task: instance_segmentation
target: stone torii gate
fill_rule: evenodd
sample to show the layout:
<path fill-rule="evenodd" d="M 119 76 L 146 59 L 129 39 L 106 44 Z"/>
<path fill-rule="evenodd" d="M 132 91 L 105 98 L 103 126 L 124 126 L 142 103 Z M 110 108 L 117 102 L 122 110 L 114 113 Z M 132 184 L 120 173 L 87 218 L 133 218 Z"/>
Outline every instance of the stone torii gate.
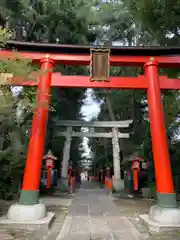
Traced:
<path fill-rule="evenodd" d="M 57 130 L 55 136 L 64 136 L 65 138 L 65 142 L 64 144 L 63 155 L 61 173 L 61 179 L 60 188 L 64 186 L 68 186 L 68 170 L 70 154 L 71 143 L 72 137 L 78 137 L 101 138 L 111 138 L 112 140 L 113 154 L 113 158 L 114 176 L 113 185 L 116 191 L 122 190 L 123 186 L 123 182 L 121 179 L 120 172 L 121 174 L 120 167 L 120 160 L 119 155 L 120 149 L 119 142 L 118 138 L 129 138 L 129 133 L 124 133 L 118 132 L 118 134 L 116 134 L 115 127 L 116 129 L 121 128 L 128 128 L 131 123 L 133 122 L 132 120 L 120 121 L 91 121 L 93 122 L 76 121 L 62 120 L 57 123 L 56 122 L 56 127 L 66 127 L 67 130 L 65 132 L 61 132 Z M 110 128 L 113 130 L 110 132 L 93 132 L 73 131 L 74 126 L 75 127 L 96 129 L 94 128 L 104 128 L 108 129 Z"/>
<path fill-rule="evenodd" d="M 48 112 L 48 106 L 50 99 L 49 95 L 51 87 L 72 87 L 95 88 L 126 89 L 145 89 L 147 93 L 153 151 L 156 178 L 157 198 L 157 205 L 152 206 L 148 216 L 142 216 L 143 220 L 151 226 L 175 227 L 180 226 L 180 210 L 177 205 L 176 196 L 174 189 L 167 138 L 164 120 L 163 107 L 161 97 L 161 89 L 180 89 L 180 79 L 171 79 L 166 76 L 159 76 L 159 68 L 180 68 L 180 47 L 107 47 L 98 46 L 94 47 L 88 46 L 76 46 L 70 45 L 30 43 L 24 42 L 9 41 L 0 52 L 0 58 L 17 58 L 17 53 L 21 57 L 32 60 L 32 63 L 40 63 L 41 70 L 37 82 L 33 81 L 22 81 L 22 77 L 14 76 L 10 79 L 9 84 L 17 86 L 38 86 L 37 97 L 37 114 L 34 115 L 33 119 L 23 183 L 19 203 L 11 206 L 8 212 L 8 219 L 13 220 L 15 223 L 21 220 L 29 221 L 42 219 L 46 217 L 46 212 L 45 205 L 41 204 L 38 199 L 44 142 L 46 132 Z M 62 76 L 61 73 L 52 73 L 55 65 L 57 64 L 89 66 L 91 71 L 89 76 Z M 116 77 L 110 76 L 110 66 L 133 66 L 144 67 L 144 74 L 137 77 Z M 44 107 L 44 102 L 46 102 L 47 107 Z"/>

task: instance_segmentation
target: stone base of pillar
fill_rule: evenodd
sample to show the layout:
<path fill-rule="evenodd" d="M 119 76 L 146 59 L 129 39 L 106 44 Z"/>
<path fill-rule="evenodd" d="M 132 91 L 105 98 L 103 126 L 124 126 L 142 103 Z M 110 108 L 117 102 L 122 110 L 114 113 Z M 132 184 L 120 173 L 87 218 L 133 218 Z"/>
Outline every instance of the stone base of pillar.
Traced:
<path fill-rule="evenodd" d="M 46 209 L 46 205 L 43 203 L 38 203 L 40 204 L 28 205 L 14 204 L 10 206 L 9 211 L 8 209 L 7 217 L 9 220 L 18 221 L 34 221 L 42 219 L 46 217 L 47 215 Z"/>
<path fill-rule="evenodd" d="M 123 190 L 124 188 L 124 180 L 120 179 L 113 179 L 112 186 L 113 184 L 113 189 L 115 192 L 119 192 Z"/>
<path fill-rule="evenodd" d="M 150 231 L 155 232 L 161 232 L 171 231 L 176 229 L 180 229 L 180 208 L 164 208 L 157 205 L 153 205 L 150 209 L 150 210 L 149 214 L 144 214 L 139 216 L 140 221 L 148 227 Z"/>
<path fill-rule="evenodd" d="M 46 208 L 44 204 L 40 203 L 39 204 L 31 205 L 27 205 L 13 204 L 9 209 L 7 215 L 0 217 L 0 229 L 11 229 L 18 230 L 23 229 L 21 230 L 35 231 L 42 236 L 43 235 L 47 235 L 48 232 L 50 228 L 55 217 L 55 214 L 51 212 L 46 212 Z"/>
<path fill-rule="evenodd" d="M 67 178 L 63 178 L 59 180 L 58 185 L 58 189 L 62 192 L 69 192 L 68 179 Z"/>

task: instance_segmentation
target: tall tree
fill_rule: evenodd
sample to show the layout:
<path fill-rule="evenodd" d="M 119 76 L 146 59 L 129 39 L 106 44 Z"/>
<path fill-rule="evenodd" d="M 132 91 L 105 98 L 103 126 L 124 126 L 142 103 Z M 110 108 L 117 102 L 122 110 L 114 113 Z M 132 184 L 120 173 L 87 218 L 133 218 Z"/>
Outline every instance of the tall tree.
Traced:
<path fill-rule="evenodd" d="M 0 25 L 7 26 L 14 32 L 12 37 L 16 40 L 35 42 L 63 43 L 67 44 L 86 43 L 94 41 L 95 37 L 95 34 L 89 30 L 88 22 L 85 16 L 81 17 L 77 12 L 80 7 L 84 5 L 85 0 L 61 1 L 57 0 L 49 1 L 44 1 L 40 0 L 36 1 L 22 0 L 23 1 L 2 1 L 0 9 Z M 60 160 L 62 156 L 63 140 L 55 139 L 53 135 L 53 130 L 54 128 L 53 123 L 61 119 L 73 119 L 78 116 L 79 108 L 79 100 L 82 98 L 84 90 L 74 89 L 56 89 L 52 89 L 52 107 L 55 111 L 50 111 L 49 118 L 47 139 L 46 141 L 45 152 L 51 147 Z M 25 101 L 25 96 L 29 99 L 26 111 L 30 112 L 35 99 L 36 91 L 35 89 L 23 88 L 21 95 L 21 101 Z M 55 71 L 59 71 L 65 74 L 82 74 L 88 70 L 85 68 L 77 68 L 61 66 L 56 68 Z M 23 171 L 27 147 L 29 123 L 23 128 L 21 123 L 21 130 L 23 129 L 23 133 L 25 137 L 22 136 L 22 141 L 26 143 L 26 147 L 22 146 L 23 152 L 23 163 L 20 159 L 21 163 L 20 168 L 22 173 Z M 17 75 L 21 75 L 23 70 L 26 72 L 30 70 L 30 68 L 28 64 L 22 66 L 20 72 L 20 68 L 16 68 Z M 15 68 L 14 61 L 11 69 L 7 68 L 6 62 L 3 62 L 4 66 L 0 67 L 0 71 L 4 72 L 5 69 L 11 72 L 13 67 Z M 7 129 L 6 136 L 10 135 L 10 128 L 2 128 L 5 133 Z M 32 114 L 29 115 L 31 121 Z M 6 117 L 5 123 L 7 123 L 7 119 Z M 8 142 L 11 146 L 12 142 Z M 14 167 L 11 171 L 15 171 Z"/>
<path fill-rule="evenodd" d="M 121 46 L 136 46 L 153 45 L 170 46 L 179 44 L 179 19 L 180 1 L 175 2 L 166 0 L 160 1 L 156 1 L 152 0 L 148 1 L 140 0 L 135 0 L 131 1 L 99 1 L 98 6 L 94 11 L 94 15 L 96 20 L 95 27 L 97 29 L 97 38 L 99 43 L 104 44 L 115 44 Z M 152 153 L 150 132 L 148 115 L 147 100 L 146 93 L 141 91 L 114 91 L 101 94 L 102 98 L 109 93 L 112 100 L 115 115 L 118 120 L 124 120 L 131 117 L 134 121 L 133 133 L 130 144 L 123 144 L 123 146 L 128 145 L 129 149 L 124 149 L 124 154 L 127 155 L 129 151 L 132 153 L 139 148 L 140 154 L 150 161 L 152 161 Z M 173 144 L 179 132 L 179 91 L 163 91 L 162 94 L 165 112 L 165 117 L 170 148 L 174 148 Z M 120 68 L 118 69 L 112 70 L 112 75 L 137 76 L 142 69 L 132 68 Z M 175 77 L 179 77 L 179 71 L 175 70 L 168 71 L 162 68 L 159 73 Z M 101 119 L 107 116 L 106 106 L 105 105 L 100 114 Z M 171 154 L 172 162 L 174 162 L 174 155 Z M 98 32 L 99 27 L 102 31 Z"/>

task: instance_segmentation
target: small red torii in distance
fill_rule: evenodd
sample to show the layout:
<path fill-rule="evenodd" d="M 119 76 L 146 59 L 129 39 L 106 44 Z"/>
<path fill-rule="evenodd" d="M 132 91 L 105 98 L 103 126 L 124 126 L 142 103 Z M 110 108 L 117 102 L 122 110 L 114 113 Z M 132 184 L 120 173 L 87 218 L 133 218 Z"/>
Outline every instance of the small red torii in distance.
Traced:
<path fill-rule="evenodd" d="M 63 76 L 58 73 L 52 73 L 55 64 L 92 66 L 92 57 L 91 52 L 92 48 L 88 46 L 79 46 L 52 44 L 26 43 L 11 41 L 6 44 L 6 49 L 0 51 L 0 58 L 7 58 L 17 56 L 23 57 L 28 59 L 32 59 L 33 63 L 40 63 L 41 69 L 46 73 L 39 76 L 38 82 L 30 81 L 25 81 L 20 77 L 15 77 L 8 83 L 13 85 L 38 86 L 37 97 L 37 110 L 33 117 L 31 134 L 28 151 L 23 186 L 20 197 L 20 204 L 27 204 L 27 199 L 33 204 L 38 202 L 38 191 L 39 187 L 42 162 L 48 115 L 48 108 L 50 101 L 50 90 L 52 86 L 59 87 L 109 88 L 130 89 L 146 89 L 147 93 L 153 150 L 156 177 L 157 195 L 159 205 L 167 207 L 166 201 L 163 200 L 164 197 L 169 199 L 168 207 L 177 207 L 170 163 L 170 158 L 168 150 L 168 145 L 164 120 L 163 109 L 161 98 L 161 89 L 180 89 L 180 79 L 170 79 L 165 76 L 159 76 L 158 67 L 175 68 L 180 67 L 180 48 L 146 47 L 119 47 L 110 47 L 109 50 L 108 66 L 135 66 L 144 67 L 144 75 L 136 77 L 107 77 L 106 81 L 91 81 L 91 76 Z M 100 47 L 98 46 L 93 48 L 103 50 L 108 47 Z M 43 101 L 48 103 L 46 108 L 42 106 Z M 15 48 L 17 52 L 11 51 Z"/>

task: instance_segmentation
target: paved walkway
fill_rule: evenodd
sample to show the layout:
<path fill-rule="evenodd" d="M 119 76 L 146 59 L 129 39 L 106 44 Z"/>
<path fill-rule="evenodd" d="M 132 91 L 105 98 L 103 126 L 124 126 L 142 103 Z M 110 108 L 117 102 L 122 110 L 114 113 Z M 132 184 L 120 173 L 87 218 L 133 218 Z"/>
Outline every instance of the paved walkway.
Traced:
<path fill-rule="evenodd" d="M 118 209 L 112 200 L 111 196 L 110 196 L 102 189 L 96 186 L 95 187 L 95 183 L 87 182 L 83 182 L 80 189 L 71 205 L 68 210 L 68 213 L 61 231 L 56 240 L 117 240 L 137 240 L 136 231 L 127 218 L 122 216 L 118 211 Z"/>

